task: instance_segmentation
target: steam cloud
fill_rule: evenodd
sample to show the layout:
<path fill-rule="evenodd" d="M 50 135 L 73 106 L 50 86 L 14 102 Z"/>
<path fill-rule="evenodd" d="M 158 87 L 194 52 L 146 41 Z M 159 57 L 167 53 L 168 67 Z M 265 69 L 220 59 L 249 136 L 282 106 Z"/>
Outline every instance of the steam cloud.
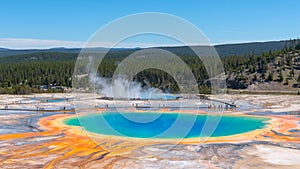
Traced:
<path fill-rule="evenodd" d="M 87 66 L 87 67 L 89 74 L 89 83 L 95 87 L 95 91 L 98 93 L 103 95 L 107 97 L 120 98 L 133 98 L 150 99 L 166 98 L 165 94 L 162 90 L 148 86 L 144 87 L 143 88 L 141 83 L 134 81 L 130 81 L 126 75 L 121 75 L 113 79 L 109 78 L 102 77 L 98 74 L 96 69 L 93 65 L 94 62 L 93 57 L 89 56 L 89 62 Z"/>

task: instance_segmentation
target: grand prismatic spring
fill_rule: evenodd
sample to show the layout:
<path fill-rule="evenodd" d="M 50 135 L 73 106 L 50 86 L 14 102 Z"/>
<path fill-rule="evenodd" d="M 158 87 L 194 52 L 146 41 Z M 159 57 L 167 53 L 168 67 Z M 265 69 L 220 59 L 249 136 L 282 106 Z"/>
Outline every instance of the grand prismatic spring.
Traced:
<path fill-rule="evenodd" d="M 120 105 L 127 101 L 117 101 L 97 100 L 97 107 L 85 110 L 89 114 L 77 116 L 72 109 L 72 101 L 71 97 L 59 102 L 39 102 L 43 96 L 36 95 L 33 99 L 6 95 L 1 102 L 7 104 L 7 108 L 16 110 L 1 110 L 0 161 L 1 168 L 138 168 L 145 166 L 158 167 L 165 165 L 175 168 L 191 167 L 204 168 L 212 168 L 216 167 L 227 168 L 243 167 L 250 168 L 255 164 L 256 168 L 267 168 L 271 165 L 278 168 L 297 168 L 299 164 L 300 129 L 299 124 L 299 99 L 293 99 L 285 96 L 241 95 L 234 95 L 230 96 L 240 108 L 227 110 L 220 114 L 216 111 L 205 108 L 195 109 L 187 109 L 180 111 L 170 108 L 179 103 L 199 106 L 199 100 L 192 99 L 185 101 L 172 100 L 165 103 L 165 107 L 152 111 L 139 109 L 132 107 L 120 114 L 113 110 L 107 110 L 106 106 L 111 107 L 115 104 Z M 203 122 L 207 118 L 220 122 L 213 133 L 208 138 L 201 130 Z M 181 128 L 174 127 L 172 132 L 163 132 L 176 120 Z M 181 132 L 184 128 L 184 124 L 190 123 L 193 122 L 188 133 Z M 41 110 L 33 111 L 37 102 Z M 141 104 L 146 101 L 133 101 Z M 62 97 L 57 93 L 57 98 Z M 22 108 L 22 111 L 15 111 Z"/>
<path fill-rule="evenodd" d="M 64 124 L 76 126 L 81 126 L 82 123 L 85 130 L 99 134 L 140 138 L 163 138 L 167 139 L 186 138 L 211 137 L 226 136 L 244 133 L 258 129 L 264 128 L 265 124 L 264 122 L 268 120 L 267 118 L 244 117 L 242 116 L 222 116 L 214 115 L 208 118 L 213 122 L 219 122 L 216 128 L 210 135 L 204 131 L 201 134 L 201 132 L 209 115 L 179 114 L 181 113 L 164 113 L 160 115 L 156 113 L 151 113 L 147 112 L 139 113 L 126 112 L 126 114 L 112 112 L 104 113 L 100 114 L 95 114 L 83 116 L 83 117 L 67 119 Z M 140 123 L 141 120 L 145 123 Z M 189 123 L 194 125 L 189 126 Z M 172 130 L 168 131 L 169 127 Z"/>

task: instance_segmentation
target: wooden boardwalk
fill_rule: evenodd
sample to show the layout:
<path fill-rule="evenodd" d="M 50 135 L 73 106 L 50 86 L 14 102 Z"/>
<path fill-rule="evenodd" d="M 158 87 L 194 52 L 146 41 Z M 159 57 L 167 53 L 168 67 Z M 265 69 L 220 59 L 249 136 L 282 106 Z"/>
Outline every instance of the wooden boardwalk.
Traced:
<path fill-rule="evenodd" d="M 210 99 L 210 98 L 204 95 L 196 95 L 201 98 L 199 99 L 205 100 L 217 102 L 227 105 L 231 107 L 237 107 L 237 105 L 233 103 L 229 103 L 224 101 L 214 99 Z"/>
<path fill-rule="evenodd" d="M 3 109 L 4 108 L 0 109 L 0 110 L 11 111 L 24 111 L 39 112 L 75 112 L 75 109 L 64 109 L 66 110 L 62 109 L 51 110 L 43 109 L 23 109 L 19 108 L 21 109 L 15 108 L 5 108 Z"/>

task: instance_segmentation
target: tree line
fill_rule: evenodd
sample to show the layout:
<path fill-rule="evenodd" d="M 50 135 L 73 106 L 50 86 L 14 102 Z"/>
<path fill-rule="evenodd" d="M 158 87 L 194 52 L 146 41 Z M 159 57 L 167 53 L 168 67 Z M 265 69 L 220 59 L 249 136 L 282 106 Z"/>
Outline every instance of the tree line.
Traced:
<path fill-rule="evenodd" d="M 43 92 L 63 92 L 62 86 L 68 88 L 72 87 L 72 77 L 75 63 L 78 53 L 44 52 L 39 53 L 29 54 L 15 56 L 3 57 L 0 58 L 0 93 L 9 94 L 25 94 Z M 259 55 L 250 52 L 246 55 L 221 57 L 221 58 L 226 75 L 234 74 L 237 80 L 248 80 L 246 74 L 255 74 L 260 77 L 251 77 L 251 81 L 284 81 L 285 79 L 294 78 L 300 83 L 300 77 L 295 69 L 295 65 L 299 64 L 299 57 L 290 53 L 296 52 L 300 50 L 300 40 L 292 40 L 281 50 L 265 52 Z M 162 71 L 154 69 L 147 69 L 137 74 L 134 79 L 139 82 L 144 86 L 148 85 L 159 88 L 165 91 L 169 91 L 175 93 L 181 90 L 172 76 Z M 190 67 L 197 81 L 201 93 L 210 93 L 210 84 L 206 82 L 208 75 L 204 66 L 200 59 L 194 56 L 183 55 L 179 57 Z M 134 51 L 123 51 L 117 51 L 109 52 L 101 64 L 98 68 L 98 72 L 101 76 L 111 78 L 118 65 L 123 59 Z M 48 90 L 41 89 L 41 86 L 49 86 Z M 276 62 L 275 68 L 270 69 L 271 64 Z M 286 75 L 287 68 L 291 74 Z M 276 70 L 278 73 L 271 70 Z"/>

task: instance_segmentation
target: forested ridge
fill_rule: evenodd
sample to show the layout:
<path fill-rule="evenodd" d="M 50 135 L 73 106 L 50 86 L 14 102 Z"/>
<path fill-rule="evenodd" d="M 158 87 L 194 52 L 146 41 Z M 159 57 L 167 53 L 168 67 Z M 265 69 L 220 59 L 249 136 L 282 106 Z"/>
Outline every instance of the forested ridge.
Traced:
<path fill-rule="evenodd" d="M 0 58 L 0 93 L 21 94 L 26 94 L 40 92 L 61 92 L 72 86 L 72 75 L 75 63 L 78 53 L 62 52 L 39 52 L 34 53 L 3 57 Z M 297 88 L 300 82 L 299 69 L 300 58 L 299 54 L 300 47 L 299 40 L 291 40 L 287 42 L 281 50 L 271 50 L 257 54 L 248 50 L 245 55 L 236 55 L 221 57 L 227 78 L 227 87 L 235 89 L 243 89 L 255 84 L 269 82 L 277 82 Z M 161 48 L 175 53 L 186 63 L 192 71 L 198 83 L 201 92 L 205 93 L 209 91 L 209 83 L 207 74 L 203 64 L 198 57 L 183 51 L 179 47 Z M 139 73 L 134 79 L 145 85 L 148 85 L 173 92 L 178 92 L 179 88 L 173 78 L 166 73 L 155 69 L 149 69 Z M 99 67 L 98 72 L 102 77 L 111 77 L 120 62 L 127 56 L 140 49 L 114 50 L 108 53 Z M 47 86 L 47 90 L 42 89 L 41 86 Z"/>
<path fill-rule="evenodd" d="M 290 45 L 292 41 L 288 40 L 283 40 L 281 41 L 258 42 L 245 43 L 235 44 L 226 44 L 216 45 L 214 46 L 217 51 L 221 57 L 226 56 L 240 55 L 244 55 L 250 53 L 250 52 L 256 54 L 254 55 L 258 55 L 264 52 L 272 51 L 276 50 L 280 50 L 286 45 Z M 64 53 L 79 53 L 81 50 L 81 48 L 65 48 L 61 47 L 63 48 L 40 49 L 30 49 L 16 50 L 10 49 L 0 48 L 0 57 L 20 55 L 26 54 L 39 53 L 57 52 Z M 183 55 L 190 55 L 192 54 L 188 46 L 180 46 L 178 47 L 160 47 L 160 49 L 166 50 Z M 141 48 L 128 49 L 126 48 L 114 48 L 113 51 L 124 51 L 133 50 L 135 51 L 141 49 Z M 101 47 L 97 48 L 90 48 L 90 50 L 96 51 L 100 52 L 106 50 L 106 48 L 102 48 Z M 194 46 L 200 48 L 204 46 Z"/>

